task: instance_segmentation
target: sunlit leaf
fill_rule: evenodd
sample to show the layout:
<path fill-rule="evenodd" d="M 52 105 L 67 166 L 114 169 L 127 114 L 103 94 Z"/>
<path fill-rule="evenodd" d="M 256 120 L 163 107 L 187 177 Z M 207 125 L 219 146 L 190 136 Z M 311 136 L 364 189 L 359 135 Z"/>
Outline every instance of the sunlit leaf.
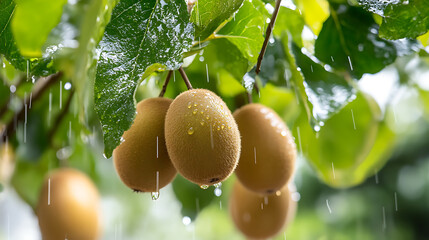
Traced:
<path fill-rule="evenodd" d="M 0 53 L 4 55 L 7 60 L 16 68 L 24 72 L 32 73 L 30 75 L 45 76 L 55 72 L 51 58 L 49 57 L 42 59 L 27 59 L 22 56 L 19 51 L 12 33 L 11 24 L 14 12 L 16 8 L 15 3 L 11 0 L 2 0 L 0 3 Z"/>
<path fill-rule="evenodd" d="M 12 21 L 12 31 L 16 40 L 17 45 L 22 55 L 28 57 L 42 57 L 42 46 L 45 42 L 52 28 L 56 26 L 60 20 L 63 6 L 68 1 L 64 0 L 51 1 L 47 0 L 16 0 L 16 7 Z"/>
<path fill-rule="evenodd" d="M 221 24 L 225 21 L 240 7 L 244 0 L 200 0 L 195 2 L 191 15 L 191 22 L 195 24 L 195 39 L 200 41 L 205 39 L 213 33 L 218 27 Z"/>
<path fill-rule="evenodd" d="M 114 148 L 119 144 L 122 134 L 130 127 L 135 115 L 134 92 L 143 74 L 150 65 L 157 63 L 164 64 L 166 69 L 177 69 L 181 66 L 182 53 L 189 49 L 193 39 L 194 29 L 189 20 L 186 3 L 182 0 L 160 1 L 123 0 L 113 10 L 111 22 L 106 26 L 104 37 L 100 44 L 100 58 L 98 62 L 94 91 L 95 99 L 95 108 L 103 127 L 105 148 L 105 156 L 110 157 Z"/>
<path fill-rule="evenodd" d="M 260 12 L 265 9 L 263 3 L 259 0 L 254 0 L 250 2 L 246 0 L 233 19 L 220 30 L 217 37 L 225 38 L 236 46 L 242 55 L 248 62 L 248 70 L 250 70 L 256 62 L 264 40 L 264 32 L 265 20 L 264 15 Z"/>
<path fill-rule="evenodd" d="M 329 5 L 328 1 L 324 0 L 297 0 L 296 3 L 298 7 L 303 14 L 305 21 L 315 34 L 318 35 L 322 27 L 323 22 L 328 18 L 330 14 L 329 11 Z"/>

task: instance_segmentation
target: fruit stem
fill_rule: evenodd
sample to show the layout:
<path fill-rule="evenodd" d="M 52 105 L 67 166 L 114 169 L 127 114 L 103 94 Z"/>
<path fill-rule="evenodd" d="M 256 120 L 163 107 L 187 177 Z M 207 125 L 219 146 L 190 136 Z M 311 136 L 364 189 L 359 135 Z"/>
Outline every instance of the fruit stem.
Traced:
<path fill-rule="evenodd" d="M 181 66 L 179 69 L 180 75 L 181 73 L 182 78 L 184 81 L 188 89 L 188 90 L 192 90 L 193 88 L 185 72 Z"/>
<path fill-rule="evenodd" d="M 271 20 L 267 28 L 266 33 L 265 39 L 263 44 L 262 48 L 258 57 L 258 60 L 255 72 L 257 73 L 255 74 L 259 74 L 261 67 L 262 60 L 266 51 L 266 50 L 268 43 L 270 37 L 279 11 L 281 0 L 276 0 L 276 4 L 275 9 L 272 15 Z"/>
<path fill-rule="evenodd" d="M 167 87 L 168 84 L 173 73 L 173 71 L 171 70 L 169 71 L 163 86 L 161 91 L 159 95 L 159 97 L 163 97 L 166 91 Z"/>

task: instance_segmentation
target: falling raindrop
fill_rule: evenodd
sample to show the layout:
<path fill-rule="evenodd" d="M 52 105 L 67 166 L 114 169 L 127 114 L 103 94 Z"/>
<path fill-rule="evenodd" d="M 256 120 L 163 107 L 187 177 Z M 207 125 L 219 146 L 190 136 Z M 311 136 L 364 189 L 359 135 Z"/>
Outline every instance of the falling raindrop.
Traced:
<path fill-rule="evenodd" d="M 62 109 L 62 81 L 60 81 L 60 86 L 59 91 L 60 89 L 59 96 L 59 108 Z"/>
<path fill-rule="evenodd" d="M 214 145 L 213 136 L 212 126 L 210 124 L 210 132 L 211 144 L 211 148 L 214 149 Z"/>
<path fill-rule="evenodd" d="M 51 181 L 49 177 L 48 182 L 48 205 L 50 205 L 50 187 L 51 183 L 50 185 Z"/>
<path fill-rule="evenodd" d="M 27 77 L 26 81 L 28 81 L 30 77 L 30 70 L 29 72 L 30 66 L 30 62 L 31 61 L 27 60 Z"/>
<path fill-rule="evenodd" d="M 66 82 L 64 85 L 64 89 L 66 90 L 70 90 L 72 85 L 71 84 L 70 82 Z"/>
<path fill-rule="evenodd" d="M 397 195 L 397 194 L 398 193 L 394 192 L 395 207 L 395 211 L 398 211 Z"/>
<path fill-rule="evenodd" d="M 334 163 L 332 161 L 332 166 L 333 176 L 334 180 L 336 178 L 335 175 Z"/>
<path fill-rule="evenodd" d="M 16 86 L 15 85 L 11 85 L 10 87 L 10 91 L 11 93 L 15 93 L 16 91 Z"/>
<path fill-rule="evenodd" d="M 157 145 L 156 150 L 156 155 L 158 160 L 159 156 L 159 138 L 157 135 L 156 140 L 156 147 Z"/>
<path fill-rule="evenodd" d="M 208 66 L 206 63 L 206 72 L 207 78 L 207 82 L 209 82 L 209 75 L 208 70 Z"/>
<path fill-rule="evenodd" d="M 351 56 L 347 56 L 349 63 L 351 71 L 353 71 L 353 68 L 352 63 L 350 57 Z"/>
<path fill-rule="evenodd" d="M 326 199 L 326 202 L 328 210 L 331 215 L 332 211 L 330 207 L 328 199 Z"/>
<path fill-rule="evenodd" d="M 256 155 L 256 147 L 254 147 L 254 162 L 256 165 L 256 158 L 257 160 Z"/>
<path fill-rule="evenodd" d="M 385 208 L 383 205 L 382 209 L 383 219 L 383 223 L 382 227 L 383 225 L 383 230 L 387 229 L 386 228 L 386 219 L 385 212 Z"/>
<path fill-rule="evenodd" d="M 355 119 L 354 118 L 353 109 L 351 109 L 351 113 L 352 117 L 354 130 L 356 130 Z"/>

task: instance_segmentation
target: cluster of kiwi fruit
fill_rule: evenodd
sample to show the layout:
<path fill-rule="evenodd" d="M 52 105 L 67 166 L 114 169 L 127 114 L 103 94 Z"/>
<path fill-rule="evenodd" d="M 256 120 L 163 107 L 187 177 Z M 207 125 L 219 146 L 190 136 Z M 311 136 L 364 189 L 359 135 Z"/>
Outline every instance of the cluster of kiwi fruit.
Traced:
<path fill-rule="evenodd" d="M 235 170 L 238 180 L 235 184 L 230 201 L 230 212 L 238 229 L 249 238 L 266 238 L 277 234 L 285 224 L 291 205 L 287 184 L 293 173 L 296 155 L 295 144 L 289 130 L 279 116 L 272 110 L 260 104 L 248 104 L 237 110 L 232 114 L 221 98 L 211 91 L 204 89 L 192 89 L 182 93 L 173 100 L 161 97 L 145 99 L 137 104 L 137 115 L 130 129 L 125 132 L 121 144 L 113 151 L 113 158 L 116 171 L 125 185 L 137 192 L 148 192 L 157 193 L 174 179 L 177 172 L 190 181 L 204 188 L 210 185 L 214 185 L 227 179 Z"/>

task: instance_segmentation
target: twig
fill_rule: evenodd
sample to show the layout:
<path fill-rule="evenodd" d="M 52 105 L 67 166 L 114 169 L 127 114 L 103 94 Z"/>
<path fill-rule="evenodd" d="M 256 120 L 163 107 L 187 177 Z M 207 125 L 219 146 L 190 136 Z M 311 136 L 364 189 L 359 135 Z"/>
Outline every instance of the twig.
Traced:
<path fill-rule="evenodd" d="M 173 73 L 173 72 L 174 71 L 170 70 L 167 76 L 161 91 L 159 95 L 159 97 L 163 97 L 166 91 L 167 87 L 168 84 Z"/>
<path fill-rule="evenodd" d="M 58 73 L 50 75 L 47 77 L 40 78 L 36 83 L 33 89 L 33 91 L 32 98 L 28 97 L 23 102 L 22 106 L 29 105 L 30 101 L 34 101 L 38 100 L 49 87 L 61 78 L 63 74 L 62 72 L 58 72 Z M 15 132 L 15 120 L 20 121 L 24 118 L 25 114 L 25 107 L 22 107 L 20 111 L 16 114 L 16 118 L 11 119 L 1 134 L 3 140 L 7 138 L 9 135 L 9 139 Z"/>
<path fill-rule="evenodd" d="M 50 130 L 48 134 L 48 141 L 52 143 L 52 139 L 60 124 L 62 120 L 66 115 L 67 114 L 69 109 L 75 92 L 74 89 L 72 89 L 69 95 L 64 107 L 63 107 L 61 112 L 58 115 L 53 126 Z"/>
<path fill-rule="evenodd" d="M 192 90 L 193 88 L 185 72 L 181 66 L 179 69 L 179 71 L 180 73 L 188 89 L 188 90 Z"/>
<path fill-rule="evenodd" d="M 259 74 L 261 67 L 262 60 L 266 51 L 266 50 L 268 43 L 270 37 L 279 11 L 281 0 L 276 0 L 276 4 L 275 9 L 272 15 L 271 20 L 267 28 L 266 33 L 265 39 L 263 44 L 262 48 L 258 57 L 258 60 L 255 72 L 257 73 L 255 74 Z"/>

